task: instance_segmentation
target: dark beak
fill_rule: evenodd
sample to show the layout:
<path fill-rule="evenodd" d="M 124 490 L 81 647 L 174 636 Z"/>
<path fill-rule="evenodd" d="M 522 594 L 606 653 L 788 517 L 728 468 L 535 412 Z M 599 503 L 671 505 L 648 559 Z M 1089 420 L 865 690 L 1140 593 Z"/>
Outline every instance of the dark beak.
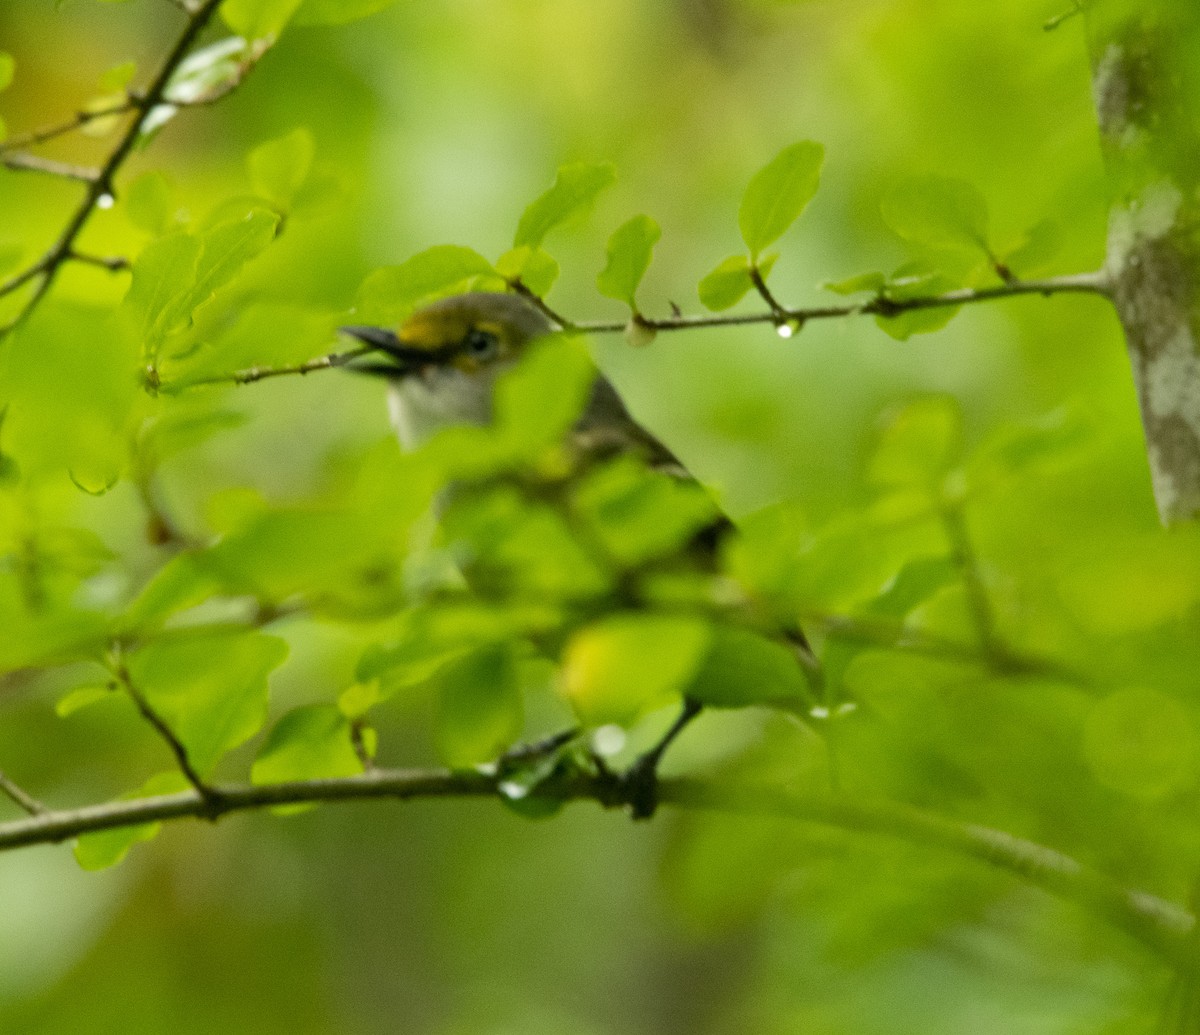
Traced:
<path fill-rule="evenodd" d="M 373 326 L 352 326 L 338 328 L 341 332 L 390 357 L 395 363 L 374 363 L 352 364 L 345 368 L 353 371 L 392 378 L 403 377 L 415 372 L 419 367 L 429 362 L 429 354 L 424 350 L 404 345 L 393 331 Z"/>

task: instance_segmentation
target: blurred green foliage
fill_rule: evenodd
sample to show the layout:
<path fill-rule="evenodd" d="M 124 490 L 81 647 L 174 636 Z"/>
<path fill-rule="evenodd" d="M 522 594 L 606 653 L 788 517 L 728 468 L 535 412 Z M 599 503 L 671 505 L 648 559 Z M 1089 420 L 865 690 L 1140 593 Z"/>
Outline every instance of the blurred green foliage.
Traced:
<path fill-rule="evenodd" d="M 901 299 L 1018 276 L 1088 271 L 1102 262 L 1105 203 L 1084 50 L 1075 21 L 1041 31 L 1062 5 L 748 0 L 435 0 L 413 5 L 374 0 L 228 1 L 171 95 L 179 102 L 246 76 L 219 104 L 163 107 L 78 244 L 81 252 L 131 259 L 129 272 L 72 262 L 31 318 L 0 344 L 0 769 L 56 806 L 179 789 L 183 778 L 120 684 L 127 680 L 167 719 L 205 777 L 262 781 L 355 773 L 375 751 L 381 765 L 472 764 L 574 722 L 629 725 L 618 763 L 655 741 L 685 691 L 713 706 L 671 751 L 667 769 L 898 800 L 1045 842 L 1136 886 L 1186 902 L 1196 881 L 1200 540 L 1195 528 L 1158 528 L 1120 329 L 1101 300 L 1068 295 L 810 324 L 785 341 L 768 325 L 659 335 L 650 349 L 607 338 L 547 342 L 503 384 L 495 429 L 459 429 L 406 457 L 391 439 L 380 385 L 336 370 L 233 386 L 225 374 L 308 362 L 337 348 L 338 323 L 396 322 L 424 297 L 518 278 L 573 319 L 661 318 L 680 308 L 758 308 L 753 271 L 789 306 L 880 295 Z M 969 862 L 915 846 L 779 821 L 663 814 L 640 826 L 580 805 L 534 824 L 490 803 L 360 805 L 89 835 L 70 854 L 51 846 L 0 856 L 0 1029 L 13 1031 L 500 1032 L 1140 1032 L 1166 1007 L 1169 976 L 1104 924 Z M 183 23 L 172 3 L 32 0 L 0 10 L 0 123 L 12 137 L 143 83 Z M 591 382 L 591 355 L 708 492 L 619 460 L 579 473 L 556 446 Z M 34 262 L 67 220 L 80 185 L 0 168 L 0 271 Z M 99 119 L 38 151 L 75 164 L 102 160 L 120 127 Z M 714 499 L 742 528 L 714 567 L 683 549 L 714 518 Z M 819 647 L 824 678 L 806 678 L 778 638 L 799 619 Z M 447 482 L 469 479 L 434 532 L 429 510 Z M 254 67 L 225 28 L 263 42 L 287 26 Z M 20 292 L 0 298 L 0 320 L 17 314 Z"/>

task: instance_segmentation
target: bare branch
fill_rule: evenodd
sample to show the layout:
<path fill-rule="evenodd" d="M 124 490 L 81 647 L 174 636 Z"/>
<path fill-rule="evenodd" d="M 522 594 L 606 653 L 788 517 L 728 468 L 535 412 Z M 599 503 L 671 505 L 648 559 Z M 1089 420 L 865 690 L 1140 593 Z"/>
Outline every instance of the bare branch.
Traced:
<path fill-rule="evenodd" d="M 8 153 L 44 142 L 70 133 L 96 120 L 133 111 L 141 106 L 137 98 L 129 97 L 127 99 L 109 106 L 78 112 L 70 119 L 22 134 L 12 136 L 0 144 L 0 153 Z"/>
<path fill-rule="evenodd" d="M 0 154 L 0 164 L 13 171 L 30 171 L 52 176 L 91 183 L 99 176 L 98 169 L 75 165 L 20 152 Z"/>
<path fill-rule="evenodd" d="M 369 346 L 340 353 L 334 353 L 295 365 L 280 367 L 255 367 L 232 373 L 176 382 L 163 382 L 157 386 L 158 390 L 169 393 L 195 387 L 225 384 L 240 385 L 286 375 L 303 375 L 319 370 L 341 367 L 373 351 Z"/>
<path fill-rule="evenodd" d="M 0 772 L 0 791 L 23 810 L 32 816 L 39 816 L 49 814 L 49 809 L 14 782 L 2 772 Z"/>
<path fill-rule="evenodd" d="M 65 258 L 75 262 L 101 267 L 111 272 L 121 272 L 129 270 L 131 266 L 130 260 L 122 256 L 99 256 L 72 250 Z"/>
<path fill-rule="evenodd" d="M 985 863 L 1084 908 L 1141 942 L 1164 960 L 1190 970 L 1196 967 L 1189 936 L 1196 924 L 1195 917 L 1176 903 L 1131 889 L 1053 849 L 991 828 L 950 820 L 901 804 L 884 801 L 854 801 L 836 795 L 798 794 L 765 787 L 722 787 L 691 779 L 665 779 L 659 784 L 659 803 L 691 811 L 775 817 L 897 839 L 922 847 L 946 851 Z M 186 817 L 215 819 L 225 814 L 289 804 L 378 799 L 503 798 L 501 772 L 374 769 L 355 776 L 255 786 L 221 786 L 211 802 L 196 790 L 54 811 L 0 825 L 0 850 L 64 841 L 88 833 Z M 556 802 L 592 800 L 607 808 L 629 807 L 633 790 L 618 774 L 575 774 L 543 782 L 529 792 L 531 797 Z"/>

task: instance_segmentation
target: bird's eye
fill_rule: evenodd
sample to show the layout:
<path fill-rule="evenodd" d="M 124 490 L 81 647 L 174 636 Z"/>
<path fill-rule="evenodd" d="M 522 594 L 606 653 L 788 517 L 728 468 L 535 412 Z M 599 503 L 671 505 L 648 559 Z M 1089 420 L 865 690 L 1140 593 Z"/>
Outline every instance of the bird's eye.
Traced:
<path fill-rule="evenodd" d="M 478 359 L 490 359 L 499 352 L 499 341 L 496 335 L 484 330 L 474 328 L 468 334 L 465 341 L 465 348 L 469 354 Z"/>

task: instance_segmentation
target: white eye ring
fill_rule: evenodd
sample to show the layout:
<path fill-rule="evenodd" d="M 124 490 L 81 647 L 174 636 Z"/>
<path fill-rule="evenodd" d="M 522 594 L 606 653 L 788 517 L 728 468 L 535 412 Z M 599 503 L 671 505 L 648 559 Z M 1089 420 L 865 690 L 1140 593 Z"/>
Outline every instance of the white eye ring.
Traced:
<path fill-rule="evenodd" d="M 464 342 L 465 348 L 469 354 L 478 359 L 489 359 L 496 355 L 499 350 L 499 340 L 493 333 L 474 327 L 468 334 Z"/>

